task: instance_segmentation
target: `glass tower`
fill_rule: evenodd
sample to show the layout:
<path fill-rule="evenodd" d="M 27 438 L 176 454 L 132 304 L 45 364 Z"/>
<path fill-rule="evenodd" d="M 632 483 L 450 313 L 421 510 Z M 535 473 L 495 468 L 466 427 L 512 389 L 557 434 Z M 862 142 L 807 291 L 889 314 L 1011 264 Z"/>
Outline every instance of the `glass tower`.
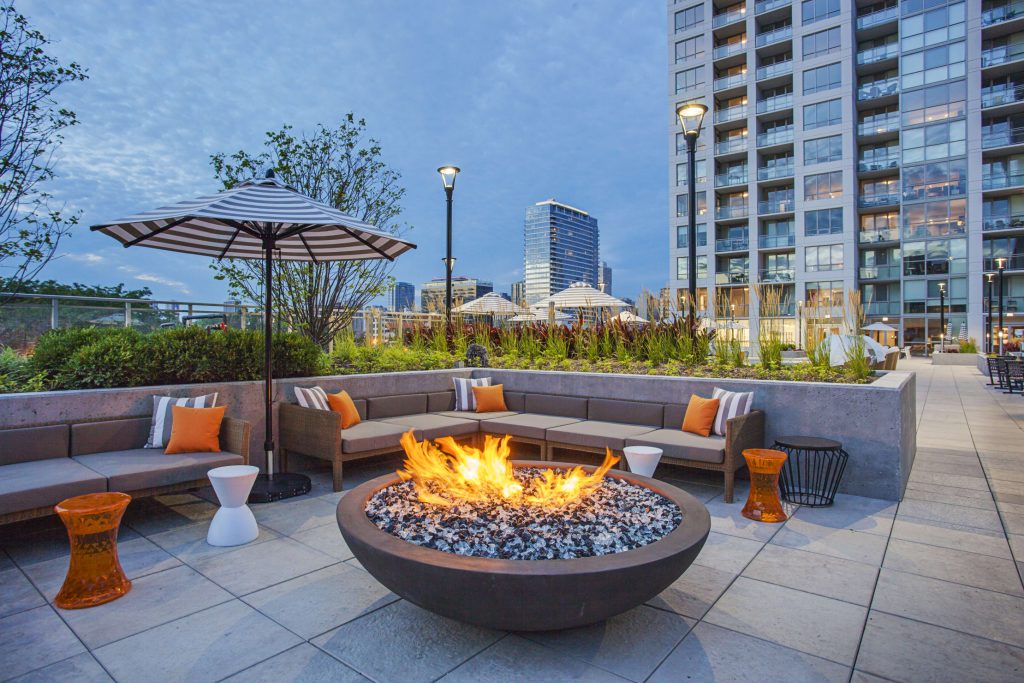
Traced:
<path fill-rule="evenodd" d="M 599 238 L 598 221 L 586 212 L 550 199 L 527 208 L 524 223 L 524 275 L 526 304 L 532 304 L 577 282 L 584 282 L 595 287 L 598 282 L 599 260 Z"/>

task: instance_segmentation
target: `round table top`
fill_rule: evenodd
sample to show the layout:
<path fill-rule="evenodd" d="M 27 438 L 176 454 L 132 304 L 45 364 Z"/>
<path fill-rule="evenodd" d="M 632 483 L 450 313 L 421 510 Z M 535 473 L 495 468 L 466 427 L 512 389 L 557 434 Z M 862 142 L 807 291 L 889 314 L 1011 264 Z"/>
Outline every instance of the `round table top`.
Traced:
<path fill-rule="evenodd" d="M 810 436 L 796 435 L 790 436 L 780 436 L 776 438 L 775 445 L 790 448 L 804 450 L 839 450 L 843 446 L 840 442 L 826 438 Z"/>

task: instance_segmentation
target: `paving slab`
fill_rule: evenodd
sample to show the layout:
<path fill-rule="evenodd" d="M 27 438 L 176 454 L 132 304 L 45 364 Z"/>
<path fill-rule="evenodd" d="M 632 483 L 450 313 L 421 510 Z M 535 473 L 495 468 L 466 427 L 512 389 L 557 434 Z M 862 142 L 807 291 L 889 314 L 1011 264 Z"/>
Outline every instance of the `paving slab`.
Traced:
<path fill-rule="evenodd" d="M 558 656 L 550 649 L 524 638 L 514 635 L 509 635 L 472 658 L 440 679 L 441 683 L 536 683 L 540 681 L 594 683 L 622 683 L 625 679 L 574 658 Z"/>
<path fill-rule="evenodd" d="M 781 524 L 769 524 L 753 521 L 741 515 L 743 505 L 735 503 L 729 504 L 725 503 L 720 496 L 705 503 L 711 518 L 711 530 L 723 534 L 765 542 L 771 539 L 780 528 Z"/>
<path fill-rule="evenodd" d="M 1020 577 L 1012 560 L 1006 559 L 917 543 L 898 539 L 890 539 L 883 566 L 887 568 L 921 575 L 985 589 L 1016 595 L 1024 595 Z"/>
<path fill-rule="evenodd" d="M 900 505 L 898 517 L 903 518 L 912 518 L 929 520 L 1000 532 L 1003 528 L 997 513 L 993 511 L 984 510 L 945 503 L 905 499 Z"/>
<path fill-rule="evenodd" d="M 307 643 L 303 643 L 240 672 L 224 680 L 224 683 L 367 683 L 370 681 L 337 660 Z"/>
<path fill-rule="evenodd" d="M 338 524 L 328 524 L 292 534 L 290 537 L 308 546 L 342 561 L 352 558 L 353 554 L 342 536 Z"/>
<path fill-rule="evenodd" d="M 148 539 L 182 561 L 188 563 L 206 557 L 223 554 L 238 549 L 238 546 L 213 546 L 206 542 L 209 525 L 204 523 L 177 527 L 167 531 L 149 535 Z M 279 537 L 278 533 L 266 527 L 260 526 L 258 530 L 258 537 L 247 545 L 256 544 Z"/>
<path fill-rule="evenodd" d="M 216 504 L 195 496 L 170 497 L 148 498 L 133 500 L 126 511 L 122 523 L 140 533 L 146 536 L 182 526 L 187 526 L 199 523 L 209 523 L 220 507 Z M 162 500 L 172 504 L 166 505 Z"/>
<path fill-rule="evenodd" d="M 314 498 L 300 498 L 293 501 L 281 502 L 250 506 L 258 523 L 284 535 L 289 535 L 328 524 L 336 524 L 336 506 L 327 501 Z"/>
<path fill-rule="evenodd" d="M 967 552 L 1011 559 L 1011 555 L 1007 541 L 1001 532 L 983 530 L 957 525 L 949 525 L 927 520 L 919 520 L 907 518 L 898 518 L 894 524 L 892 537 L 952 549 L 961 549 Z"/>
<path fill-rule="evenodd" d="M 810 593 L 865 606 L 870 604 L 878 572 L 877 568 L 871 565 L 821 554 L 769 544 L 765 546 L 743 572 L 743 576 Z"/>
<path fill-rule="evenodd" d="M 852 530 L 884 536 L 889 535 L 896 510 L 896 503 L 855 496 L 838 495 L 834 505 L 825 507 L 800 507 L 793 515 L 794 524 L 788 525 L 790 529 L 799 529 L 803 522 L 827 528 L 839 530 Z"/>
<path fill-rule="evenodd" d="M 0 570 L 0 618 L 47 604 L 46 600 L 24 574 L 16 567 L 11 564 L 6 569 Z"/>
<path fill-rule="evenodd" d="M 289 538 L 282 537 L 253 545 L 242 546 L 231 552 L 200 558 L 191 562 L 191 566 L 216 583 L 238 596 L 244 595 L 336 563 L 336 559 Z"/>
<path fill-rule="evenodd" d="M 880 566 L 884 554 L 887 538 L 881 535 L 846 529 L 838 529 L 812 524 L 795 518 L 788 521 L 783 529 L 772 538 L 771 544 L 823 554 L 873 565 Z"/>
<path fill-rule="evenodd" d="M 696 619 L 701 619 L 735 578 L 735 574 L 693 563 L 682 575 L 660 594 L 647 602 L 650 606 L 674 612 L 678 614 Z"/>
<path fill-rule="evenodd" d="M 14 614 L 0 619 L 0 672 L 3 677 L 15 677 L 41 668 L 78 654 L 86 652 L 86 648 L 49 605 L 36 608 Z"/>
<path fill-rule="evenodd" d="M 764 544 L 759 541 L 741 538 L 712 531 L 709 535 L 705 544 L 694 563 L 734 574 L 739 574 Z"/>
<path fill-rule="evenodd" d="M 84 652 L 10 680 L 14 683 L 106 683 L 114 681 L 90 653 Z"/>

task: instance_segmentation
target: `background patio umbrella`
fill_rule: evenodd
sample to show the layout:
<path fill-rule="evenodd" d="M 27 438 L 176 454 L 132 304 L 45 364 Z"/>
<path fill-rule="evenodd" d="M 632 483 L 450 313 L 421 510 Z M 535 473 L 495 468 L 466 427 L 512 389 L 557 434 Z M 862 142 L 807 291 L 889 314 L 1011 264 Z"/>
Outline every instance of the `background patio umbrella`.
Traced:
<path fill-rule="evenodd" d="M 967 330 L 966 322 L 962 322 L 961 325 L 959 334 L 958 339 L 963 342 L 968 341 Z"/>
<path fill-rule="evenodd" d="M 521 313 L 511 318 L 511 322 L 525 322 L 529 323 L 536 322 L 547 322 L 548 318 L 546 314 L 536 310 L 532 310 L 527 312 Z M 570 321 L 572 316 L 560 312 L 556 312 L 555 317 L 555 322 L 561 324 Z"/>
<path fill-rule="evenodd" d="M 866 326 L 861 329 L 867 331 L 892 332 L 897 332 L 896 328 L 881 322 L 877 322 Z"/>
<path fill-rule="evenodd" d="M 843 365 L 848 361 L 847 354 L 847 349 L 852 347 L 856 338 L 852 335 L 829 334 L 822 340 L 829 352 L 830 365 L 834 367 Z M 866 353 L 876 362 L 883 362 L 887 352 L 887 348 L 868 336 L 861 335 Z"/>
<path fill-rule="evenodd" d="M 453 313 L 469 314 L 476 315 L 505 315 L 509 316 L 525 312 L 523 309 L 496 293 L 490 292 L 478 298 L 463 304 L 453 309 Z"/>
<path fill-rule="evenodd" d="M 591 308 L 612 307 L 625 309 L 629 306 L 625 302 L 584 283 L 574 283 L 565 289 L 541 300 L 531 306 L 533 308 L 545 308 L 552 304 L 557 308 Z"/>
<path fill-rule="evenodd" d="M 263 502 L 308 492 L 309 479 L 300 475 L 274 475 L 272 409 L 272 321 L 273 263 L 275 259 L 310 262 L 393 258 L 416 246 L 301 194 L 274 177 L 273 171 L 268 171 L 265 178 L 246 181 L 228 190 L 135 215 L 121 220 L 92 226 L 92 231 L 99 231 L 120 241 L 125 247 L 140 246 L 218 258 L 259 259 L 264 260 L 265 304 L 264 322 L 265 428 L 264 450 L 267 458 L 267 476 L 255 486 L 251 500 Z"/>
<path fill-rule="evenodd" d="M 642 324 L 648 322 L 648 320 L 629 311 L 624 310 L 617 315 L 616 318 L 624 323 Z"/>

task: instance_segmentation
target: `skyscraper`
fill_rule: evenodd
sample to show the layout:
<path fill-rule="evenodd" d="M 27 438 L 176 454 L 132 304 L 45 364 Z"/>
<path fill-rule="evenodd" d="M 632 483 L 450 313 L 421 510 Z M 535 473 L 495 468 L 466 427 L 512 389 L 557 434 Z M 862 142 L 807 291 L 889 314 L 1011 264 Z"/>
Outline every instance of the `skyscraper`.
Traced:
<path fill-rule="evenodd" d="M 1024 125 L 1024 21 L 1014 0 L 902 0 L 748 0 L 735 3 L 668 1 L 670 45 L 670 282 L 675 293 L 686 290 L 687 194 L 698 192 L 698 303 L 734 310 L 738 324 L 756 332 L 759 314 L 753 284 L 777 285 L 785 295 L 781 321 L 789 337 L 797 335 L 797 301 L 809 307 L 835 304 L 842 290 L 860 289 L 868 319 L 897 327 L 900 344 L 922 344 L 940 334 L 940 289 L 945 289 L 945 318 L 957 332 L 963 321 L 980 344 L 986 336 L 985 277 L 1006 256 L 1005 311 L 1024 306 Z M 700 101 L 710 107 L 698 143 L 696 188 L 686 187 L 686 144 L 674 115 L 678 104 Z"/>
<path fill-rule="evenodd" d="M 468 277 L 452 277 L 452 290 L 453 308 L 464 303 L 471 301 L 493 291 L 493 283 Z M 439 277 L 421 285 L 421 310 L 425 312 L 443 313 L 445 309 L 445 277 Z"/>
<path fill-rule="evenodd" d="M 415 309 L 415 287 L 411 283 L 405 282 L 395 282 L 389 293 L 389 297 L 388 308 L 393 311 L 411 311 Z"/>
<path fill-rule="evenodd" d="M 518 281 L 511 284 L 511 299 L 514 304 L 522 306 L 525 305 L 525 281 Z"/>
<path fill-rule="evenodd" d="M 612 269 L 606 262 L 602 261 L 599 271 L 598 278 L 598 289 L 607 294 L 612 295 Z"/>
<path fill-rule="evenodd" d="M 527 208 L 524 224 L 524 273 L 526 303 L 532 304 L 549 295 L 564 289 L 574 282 L 584 282 L 596 287 L 598 276 L 599 233 L 597 220 L 584 211 L 550 199 Z"/>

